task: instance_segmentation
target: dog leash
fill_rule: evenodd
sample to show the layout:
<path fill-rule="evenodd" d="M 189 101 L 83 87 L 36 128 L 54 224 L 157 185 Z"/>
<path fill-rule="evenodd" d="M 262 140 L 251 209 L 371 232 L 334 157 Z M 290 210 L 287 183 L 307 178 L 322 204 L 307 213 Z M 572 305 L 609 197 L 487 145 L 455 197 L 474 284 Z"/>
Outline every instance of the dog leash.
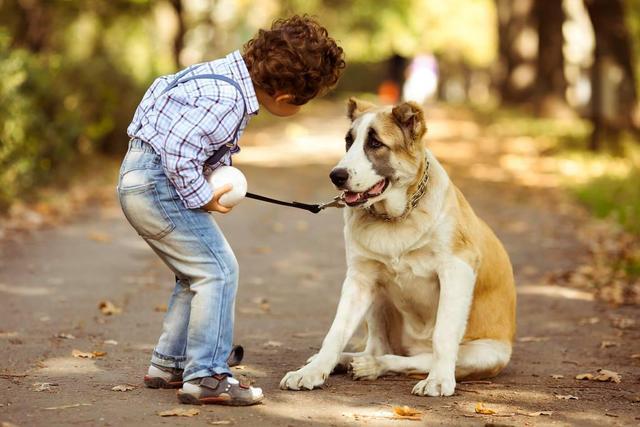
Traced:
<path fill-rule="evenodd" d="M 247 192 L 245 197 L 269 203 L 300 209 L 316 214 L 329 207 L 343 208 L 342 200 L 342 196 L 337 196 L 333 199 L 327 202 L 319 204 L 308 204 L 294 201 L 288 202 L 252 193 Z"/>

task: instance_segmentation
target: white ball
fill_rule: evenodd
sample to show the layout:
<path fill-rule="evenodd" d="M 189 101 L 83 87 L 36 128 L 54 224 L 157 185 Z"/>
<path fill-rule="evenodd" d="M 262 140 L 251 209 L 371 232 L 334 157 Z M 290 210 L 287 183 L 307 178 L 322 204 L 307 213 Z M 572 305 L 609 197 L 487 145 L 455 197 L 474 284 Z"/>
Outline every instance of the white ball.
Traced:
<path fill-rule="evenodd" d="M 230 191 L 222 195 L 219 200 L 220 204 L 226 207 L 231 207 L 236 205 L 245 197 L 247 190 L 247 182 L 243 173 L 237 168 L 230 166 L 220 166 L 213 171 L 209 177 L 208 181 L 214 191 L 214 192 L 226 184 L 230 184 L 234 187 Z"/>

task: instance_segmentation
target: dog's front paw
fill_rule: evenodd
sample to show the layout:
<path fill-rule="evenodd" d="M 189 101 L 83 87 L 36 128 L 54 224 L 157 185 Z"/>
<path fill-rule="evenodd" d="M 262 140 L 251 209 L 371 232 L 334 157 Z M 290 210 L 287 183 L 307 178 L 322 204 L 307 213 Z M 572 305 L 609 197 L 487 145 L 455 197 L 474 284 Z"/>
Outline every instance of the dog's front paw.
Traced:
<path fill-rule="evenodd" d="M 454 372 L 448 373 L 439 372 L 436 370 L 432 370 L 429 374 L 427 378 L 417 383 L 412 390 L 412 394 L 422 396 L 430 396 L 434 397 L 443 396 L 450 396 L 454 394 L 456 384 Z"/>
<path fill-rule="evenodd" d="M 284 390 L 288 389 L 291 390 L 299 390 L 304 389 L 311 390 L 324 384 L 325 381 L 329 374 L 326 372 L 311 365 L 306 365 L 298 370 L 289 372 L 284 376 L 280 383 L 280 388 Z"/>
<path fill-rule="evenodd" d="M 355 380 L 375 380 L 382 374 L 382 367 L 375 356 L 365 355 L 354 357 L 350 364 L 352 376 Z"/>

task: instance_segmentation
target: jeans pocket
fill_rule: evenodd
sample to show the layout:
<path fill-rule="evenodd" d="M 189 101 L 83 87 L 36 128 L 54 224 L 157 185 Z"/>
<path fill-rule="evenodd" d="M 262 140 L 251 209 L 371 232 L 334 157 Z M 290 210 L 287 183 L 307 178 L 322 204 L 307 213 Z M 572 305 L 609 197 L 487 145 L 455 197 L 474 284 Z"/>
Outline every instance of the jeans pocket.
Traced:
<path fill-rule="evenodd" d="M 158 240 L 170 233 L 175 228 L 175 224 L 167 213 L 160 200 L 155 181 L 148 182 L 132 186 L 126 186 L 126 182 L 132 178 L 136 179 L 135 175 L 144 174 L 145 170 L 134 170 L 126 173 L 122 178 L 118 191 L 120 203 L 125 216 L 140 236 L 144 238 Z"/>

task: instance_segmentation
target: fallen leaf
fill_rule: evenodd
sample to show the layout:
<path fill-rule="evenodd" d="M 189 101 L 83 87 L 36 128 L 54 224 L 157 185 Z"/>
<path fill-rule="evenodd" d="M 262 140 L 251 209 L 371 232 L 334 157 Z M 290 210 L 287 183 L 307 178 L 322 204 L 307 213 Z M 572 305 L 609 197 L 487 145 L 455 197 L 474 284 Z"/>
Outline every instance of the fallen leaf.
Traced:
<path fill-rule="evenodd" d="M 44 408 L 42 409 L 49 410 L 56 410 L 74 408 L 84 406 L 92 406 L 92 404 L 88 403 L 78 403 L 76 404 L 72 404 L 59 406 L 49 407 Z"/>
<path fill-rule="evenodd" d="M 93 231 L 88 234 L 88 238 L 94 241 L 102 243 L 107 243 L 111 242 L 112 238 L 107 234 L 103 232 L 95 231 Z"/>
<path fill-rule="evenodd" d="M 125 392 L 132 390 L 136 389 L 135 388 L 134 386 L 128 385 L 124 384 L 126 385 L 117 385 L 115 386 L 111 389 L 112 391 Z"/>
<path fill-rule="evenodd" d="M 588 317 L 590 318 L 585 318 L 580 320 L 579 323 L 581 325 L 591 325 L 596 324 L 600 322 L 600 318 L 598 317 Z"/>
<path fill-rule="evenodd" d="M 105 300 L 100 302 L 99 301 L 98 307 L 102 313 L 102 314 L 107 315 L 112 315 L 119 314 L 122 312 L 121 308 L 116 307 L 111 301 Z"/>
<path fill-rule="evenodd" d="M 570 395 L 563 395 L 555 394 L 555 396 L 557 399 L 564 400 L 578 400 L 580 399 L 576 396 Z"/>
<path fill-rule="evenodd" d="M 616 372 L 604 369 L 599 369 L 597 375 L 592 379 L 596 381 L 609 382 L 620 383 L 621 381 L 621 375 Z"/>
<path fill-rule="evenodd" d="M 76 349 L 72 349 L 72 356 L 78 358 L 82 358 L 93 359 L 105 356 L 108 353 L 101 351 L 84 352 Z"/>
<path fill-rule="evenodd" d="M 168 308 L 167 304 L 165 304 L 155 305 L 154 310 L 156 312 L 167 312 Z"/>
<path fill-rule="evenodd" d="M 257 297 L 253 299 L 253 302 L 257 304 L 260 310 L 264 313 L 268 313 L 272 310 L 270 310 L 270 305 L 268 301 L 265 297 Z"/>
<path fill-rule="evenodd" d="M 405 405 L 403 406 L 399 406 L 393 407 L 394 418 L 402 419 L 415 420 L 422 420 L 423 414 L 422 412 L 414 408 Z"/>
<path fill-rule="evenodd" d="M 298 338 L 317 337 L 322 336 L 324 332 L 320 331 L 312 331 L 310 332 L 300 332 L 294 333 L 293 332 L 292 337 Z"/>
<path fill-rule="evenodd" d="M 59 385 L 56 383 L 41 383 L 37 382 L 37 383 L 32 384 L 32 391 L 40 392 L 45 391 L 51 391 L 51 387 L 54 387 Z"/>
<path fill-rule="evenodd" d="M 71 339 L 76 339 L 76 337 L 74 335 L 65 333 L 59 333 L 55 336 L 58 338 L 65 339 L 73 340 Z"/>
<path fill-rule="evenodd" d="M 527 412 L 522 412 L 518 411 L 520 412 L 516 412 L 516 414 L 530 417 L 547 416 L 551 416 L 553 413 L 553 411 L 547 411 Z"/>
<path fill-rule="evenodd" d="M 611 319 L 612 323 L 613 326 L 620 329 L 626 329 L 630 328 L 634 326 L 636 322 L 635 319 L 628 317 L 621 316 L 619 317 L 615 317 Z"/>
<path fill-rule="evenodd" d="M 193 408 L 186 409 L 186 408 L 177 407 L 169 410 L 158 412 L 158 415 L 162 417 L 177 416 L 192 417 L 197 415 L 201 412 L 197 409 Z"/>
<path fill-rule="evenodd" d="M 216 421 L 208 421 L 208 424 L 211 425 L 229 425 L 233 424 L 233 421 L 231 420 L 220 420 Z"/>
<path fill-rule="evenodd" d="M 620 346 L 620 343 L 612 341 L 602 341 L 600 344 L 600 348 L 603 349 L 612 347 L 616 347 Z"/>
<path fill-rule="evenodd" d="M 594 378 L 593 374 L 589 373 L 582 373 L 584 374 L 579 374 L 575 376 L 575 379 L 580 380 L 591 380 Z"/>
<path fill-rule="evenodd" d="M 549 337 L 544 337 L 528 336 L 524 336 L 526 337 L 522 337 L 518 338 L 518 341 L 521 342 L 525 343 L 528 342 L 539 342 L 548 341 L 549 339 Z"/>
<path fill-rule="evenodd" d="M 563 379 L 565 375 L 555 374 L 550 376 L 554 379 Z"/>
<path fill-rule="evenodd" d="M 477 402 L 475 406 L 475 413 L 486 415 L 493 415 L 497 412 L 493 410 L 484 406 L 485 405 L 481 402 Z"/>
<path fill-rule="evenodd" d="M 118 345 L 118 342 L 116 340 L 110 339 L 109 340 L 105 340 L 103 343 L 106 345 Z"/>

